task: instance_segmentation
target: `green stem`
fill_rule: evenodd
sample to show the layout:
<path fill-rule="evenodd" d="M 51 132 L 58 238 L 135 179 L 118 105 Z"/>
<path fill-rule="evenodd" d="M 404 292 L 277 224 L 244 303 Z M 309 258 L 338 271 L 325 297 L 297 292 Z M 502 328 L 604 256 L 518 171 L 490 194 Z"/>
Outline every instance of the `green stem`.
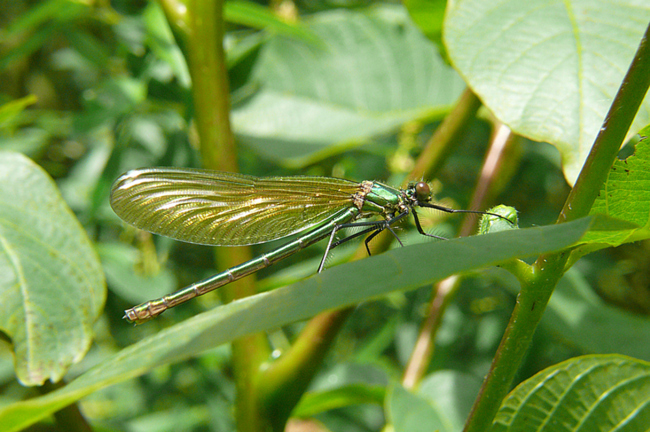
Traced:
<path fill-rule="evenodd" d="M 444 314 L 459 285 L 460 278 L 454 275 L 439 282 L 434 287 L 427 314 L 421 326 L 417 341 L 404 373 L 402 383 L 405 388 L 415 388 L 424 375 L 433 356 L 436 336 Z M 471 202 L 470 208 L 475 209 L 483 208 L 491 195 L 491 190 L 497 186 L 496 178 L 501 178 L 500 174 L 505 168 L 504 155 L 510 153 L 509 149 L 514 143 L 513 134 L 504 126 L 498 125 L 492 138 L 490 148 L 486 155 L 480 175 Z M 461 236 L 468 236 L 475 228 L 475 218 L 465 216 L 459 234 Z"/>
<path fill-rule="evenodd" d="M 170 25 L 170 26 L 179 46 L 184 47 L 190 32 L 190 22 L 189 11 L 187 1 L 179 0 L 159 0 L 159 4 L 160 4 Z"/>
<path fill-rule="evenodd" d="M 465 432 L 476 432 L 488 430 L 504 398 L 510 390 L 515 376 L 531 343 L 534 332 L 541 318 L 555 286 L 565 272 L 565 266 L 570 254 L 566 251 L 539 256 L 526 277 L 518 277 L 523 281 L 517 304 L 486 379 L 465 427 Z M 648 40 L 650 36 L 650 27 L 648 27 L 626 76 L 617 94 L 575 186 L 571 192 L 558 219 L 559 223 L 587 216 L 611 167 L 650 84 L 650 44 Z"/>
<path fill-rule="evenodd" d="M 234 172 L 238 171 L 234 137 L 230 125 L 230 110 L 229 85 L 223 43 L 224 32 L 223 9 L 223 0 L 190 0 L 187 16 L 188 31 L 183 32 L 187 35 L 186 53 L 193 83 L 192 88 L 195 112 L 195 122 L 200 140 L 200 149 L 203 165 L 207 168 Z M 270 354 L 270 350 L 264 334 L 255 334 L 233 342 L 233 362 L 237 391 L 236 419 L 239 431 L 258 431 L 268 428 L 268 423 L 259 406 L 257 383 L 260 367 Z M 221 291 L 225 300 L 229 301 L 255 294 L 255 278 L 248 277 L 231 284 Z M 216 252 L 218 262 L 226 268 L 250 260 L 251 254 L 248 248 L 241 247 L 232 249 L 218 248 Z"/>
<path fill-rule="evenodd" d="M 230 125 L 230 104 L 229 85 L 223 46 L 224 29 L 223 14 L 223 0 L 191 0 L 189 18 L 189 43 L 187 51 L 192 79 L 196 124 L 199 136 L 203 166 L 207 168 L 233 171 L 237 170 L 237 163 L 234 139 Z"/>

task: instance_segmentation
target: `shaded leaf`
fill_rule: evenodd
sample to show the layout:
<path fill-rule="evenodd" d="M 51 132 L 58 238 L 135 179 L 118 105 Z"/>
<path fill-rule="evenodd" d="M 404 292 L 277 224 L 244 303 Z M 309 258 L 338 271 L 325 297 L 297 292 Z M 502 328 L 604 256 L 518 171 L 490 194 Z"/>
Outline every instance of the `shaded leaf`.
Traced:
<path fill-rule="evenodd" d="M 239 0 L 232 0 L 225 3 L 224 10 L 224 15 L 226 20 L 232 22 L 252 27 L 271 31 L 289 36 L 314 44 L 318 44 L 319 40 L 309 29 L 298 23 L 293 23 L 285 21 L 265 7 L 251 1 Z"/>
<path fill-rule="evenodd" d="M 440 431 L 446 431 L 453 432 L 462 430 L 463 425 L 469 413 L 479 391 L 481 384 L 481 378 L 457 371 L 447 370 L 441 370 L 433 373 L 425 377 L 419 385 L 418 392 L 422 397 L 426 397 L 438 412 L 441 419 L 444 419 L 446 427 Z"/>
<path fill-rule="evenodd" d="M 448 431 L 450 425 L 446 423 L 437 410 L 423 397 L 407 390 L 400 385 L 395 385 L 387 396 L 386 407 L 387 418 L 395 432 L 417 432 Z"/>
<path fill-rule="evenodd" d="M 385 388 L 376 386 L 371 386 L 363 384 L 353 384 L 329 390 L 312 392 L 307 392 L 302 398 L 292 413 L 292 417 L 310 417 L 325 411 L 343 407 L 361 404 L 376 404 L 381 405 L 385 396 Z"/>
<path fill-rule="evenodd" d="M 426 39 L 401 10 L 379 8 L 377 14 L 339 11 L 318 14 L 307 23 L 325 46 L 320 46 L 277 36 L 264 46 L 252 80 L 262 86 L 260 91 L 233 110 L 232 117 L 234 130 L 238 138 L 265 156 L 289 165 L 301 166 L 349 147 L 358 145 L 379 134 L 390 132 L 406 121 L 440 112 L 456 100 L 464 85 L 452 69 L 442 62 L 434 45 Z"/>
<path fill-rule="evenodd" d="M 120 243 L 99 243 L 97 248 L 111 290 L 130 302 L 139 303 L 152 298 L 160 297 L 174 290 L 177 286 L 175 276 L 169 268 L 163 268 L 149 274 L 143 271 L 138 272 L 133 263 L 138 262 L 139 251 L 131 246 Z"/>
<path fill-rule="evenodd" d="M 585 353 L 608 353 L 615 352 L 650 361 L 650 344 L 639 342 L 650 340 L 650 320 L 646 317 L 634 314 L 608 304 L 594 292 L 588 281 L 584 279 L 577 270 L 571 269 L 560 281 L 551 298 L 542 322 L 546 327 L 554 330 L 563 340 L 570 341 L 571 345 Z"/>

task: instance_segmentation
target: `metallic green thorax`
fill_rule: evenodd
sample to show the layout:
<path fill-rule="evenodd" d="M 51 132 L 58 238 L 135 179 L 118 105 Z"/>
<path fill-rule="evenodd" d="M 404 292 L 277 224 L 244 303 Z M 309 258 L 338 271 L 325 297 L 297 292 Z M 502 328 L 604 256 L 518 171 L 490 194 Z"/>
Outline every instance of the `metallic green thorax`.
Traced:
<path fill-rule="evenodd" d="M 360 204 L 355 198 L 355 203 L 365 217 L 372 214 L 391 215 L 399 211 L 405 204 L 405 197 L 403 191 L 377 182 L 362 182 L 362 188 L 363 200 Z"/>

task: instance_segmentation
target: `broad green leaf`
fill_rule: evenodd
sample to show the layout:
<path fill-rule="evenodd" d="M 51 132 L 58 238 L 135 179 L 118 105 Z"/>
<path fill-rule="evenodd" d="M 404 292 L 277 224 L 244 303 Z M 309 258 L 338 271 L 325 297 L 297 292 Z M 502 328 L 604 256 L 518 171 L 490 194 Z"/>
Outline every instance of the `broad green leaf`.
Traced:
<path fill-rule="evenodd" d="M 583 278 L 580 272 L 572 268 L 563 277 L 554 291 L 542 321 L 545 327 L 552 330 L 564 341 L 569 341 L 570 345 L 584 353 L 597 354 L 614 352 L 650 361 L 650 344 L 640 342 L 650 340 L 650 320 L 646 317 L 626 311 L 608 304 L 595 293 L 589 282 Z"/>
<path fill-rule="evenodd" d="M 306 23 L 322 42 L 321 46 L 279 36 L 272 39 L 263 47 L 252 81 L 260 84 L 260 91 L 234 108 L 232 115 L 233 127 L 238 139 L 270 158 L 292 166 L 300 166 L 367 141 L 375 136 L 393 131 L 404 122 L 443 111 L 456 100 L 465 85 L 452 69 L 444 64 L 435 48 L 410 21 L 403 10 L 383 7 L 364 13 L 342 10 L 318 14 Z"/>
<path fill-rule="evenodd" d="M 518 386 L 504 401 L 494 421 L 491 432 L 542 431 L 646 431 L 650 422 L 650 407 L 647 402 L 650 391 L 650 364 L 620 355 L 599 355 L 574 358 L 546 369 Z"/>
<path fill-rule="evenodd" d="M 87 351 L 92 340 L 92 325 L 102 310 L 105 298 L 105 286 L 100 264 L 85 232 L 62 199 L 54 183 L 41 168 L 25 157 L 17 153 L 1 152 L 0 157 L 0 328 L 11 338 L 15 354 L 15 366 L 17 377 L 25 385 L 38 385 L 49 379 L 54 382 L 60 380 L 70 365 L 79 361 Z"/>
<path fill-rule="evenodd" d="M 447 0 L 404 0 L 404 4 L 414 22 L 429 39 L 437 43 L 441 40 L 442 26 L 444 16 L 447 3 Z"/>
<path fill-rule="evenodd" d="M 642 134 L 646 135 L 635 147 L 635 153 L 624 160 L 616 160 L 610 171 L 598 197 L 592 207 L 590 215 L 603 214 L 619 219 L 631 222 L 637 225 L 642 229 L 619 232 L 604 236 L 596 233 L 592 233 L 586 236 L 585 240 L 596 243 L 601 242 L 611 246 L 617 246 L 625 243 L 650 238 L 650 139 L 646 136 L 650 134 L 650 126 Z"/>
<path fill-rule="evenodd" d="M 600 249 L 650 238 L 650 139 L 645 137 L 635 145 L 635 153 L 624 160 L 616 160 L 590 212 L 591 215 L 603 214 L 624 221 L 631 222 L 632 226 L 618 230 L 589 232 L 582 240 L 586 243 L 572 252 L 569 265 L 586 254 Z M 643 136 L 650 135 L 650 126 L 642 131 Z"/>
<path fill-rule="evenodd" d="M 450 3 L 445 21 L 444 38 L 452 63 L 490 110 L 516 133 L 538 141 L 546 141 L 556 146 L 562 155 L 565 176 L 571 184 L 575 181 L 632 59 L 650 19 L 650 3 L 646 0 L 626 0 L 614 2 L 607 0 L 498 0 L 494 1 L 467 0 Z M 630 131 L 630 136 L 650 122 L 650 99 L 646 98 Z"/>
<path fill-rule="evenodd" d="M 446 431 L 450 430 L 450 424 L 446 423 L 440 412 L 425 398 L 409 391 L 397 383 L 387 395 L 386 408 L 386 417 L 395 432 L 419 432 Z"/>
<path fill-rule="evenodd" d="M 563 249 L 578 241 L 592 223 L 591 217 L 564 224 L 508 231 L 441 242 L 426 243 L 392 250 L 383 254 L 336 267 L 292 285 L 239 300 L 203 313 L 145 339 L 123 350 L 108 360 L 80 376 L 65 387 L 40 397 L 6 406 L 0 409 L 0 430 L 12 431 L 21 429 L 96 390 L 143 374 L 160 365 L 176 362 L 242 336 L 278 327 L 314 316 L 322 311 L 354 304 L 384 295 L 392 291 L 417 288 L 457 273 L 518 258 Z"/>

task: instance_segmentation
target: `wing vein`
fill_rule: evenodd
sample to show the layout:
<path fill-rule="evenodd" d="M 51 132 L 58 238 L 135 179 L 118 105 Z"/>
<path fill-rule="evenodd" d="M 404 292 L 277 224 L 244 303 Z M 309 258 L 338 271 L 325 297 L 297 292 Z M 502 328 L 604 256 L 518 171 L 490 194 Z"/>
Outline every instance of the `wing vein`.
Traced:
<path fill-rule="evenodd" d="M 111 205 L 117 215 L 129 223 L 139 228 L 187 242 L 210 245 L 233 246 L 256 244 L 292 235 L 323 223 L 342 209 L 353 205 L 353 196 L 360 188 L 359 184 L 347 180 L 323 177 L 278 177 L 260 178 L 239 174 L 202 170 L 174 168 L 151 168 L 130 171 L 119 178 L 113 186 L 111 193 Z"/>

